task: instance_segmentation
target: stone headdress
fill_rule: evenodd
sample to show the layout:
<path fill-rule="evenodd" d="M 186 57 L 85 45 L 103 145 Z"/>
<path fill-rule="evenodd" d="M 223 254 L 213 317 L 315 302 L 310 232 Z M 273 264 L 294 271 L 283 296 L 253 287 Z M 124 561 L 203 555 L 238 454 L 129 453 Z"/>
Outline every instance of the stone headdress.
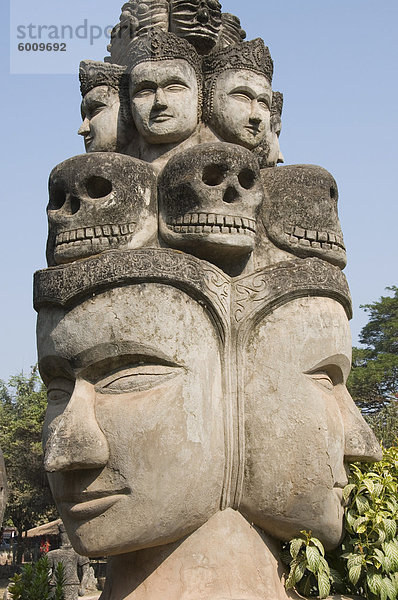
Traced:
<path fill-rule="evenodd" d="M 219 75 L 226 70 L 236 70 L 243 69 L 252 71 L 266 77 L 270 84 L 272 83 L 273 71 L 273 62 L 269 50 L 265 45 L 261 37 L 251 41 L 238 44 L 216 51 L 203 59 L 203 68 L 205 87 L 205 96 L 204 117 L 205 121 L 209 120 L 213 111 L 213 100 L 215 84 Z"/>
<path fill-rule="evenodd" d="M 283 95 L 281 92 L 275 91 L 273 93 L 271 111 L 271 118 L 276 118 L 280 119 L 282 114 L 283 106 Z"/>
<path fill-rule="evenodd" d="M 80 62 L 79 71 L 79 76 L 81 93 L 83 98 L 89 92 L 96 87 L 103 86 L 109 87 L 117 91 L 119 95 L 121 115 L 126 124 L 132 126 L 132 118 L 130 110 L 129 89 L 128 75 L 126 73 L 126 67 L 118 65 L 97 61 L 85 60 Z"/>
<path fill-rule="evenodd" d="M 80 61 L 79 72 L 79 76 L 81 93 L 83 97 L 94 88 L 100 86 L 107 86 L 117 90 L 119 89 L 122 78 L 127 68 L 118 65 L 89 60 Z"/>

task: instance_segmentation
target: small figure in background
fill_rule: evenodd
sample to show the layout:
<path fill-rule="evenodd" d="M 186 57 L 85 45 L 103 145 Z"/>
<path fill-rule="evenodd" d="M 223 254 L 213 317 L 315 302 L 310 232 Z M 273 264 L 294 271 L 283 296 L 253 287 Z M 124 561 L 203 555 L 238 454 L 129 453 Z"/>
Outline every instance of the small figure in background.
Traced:
<path fill-rule="evenodd" d="M 78 600 L 78 595 L 84 595 L 85 586 L 89 573 L 90 564 L 89 559 L 76 553 L 71 544 L 63 524 L 61 522 L 59 529 L 61 540 L 61 548 L 48 552 L 47 557 L 51 571 L 54 574 L 57 564 L 61 562 L 64 566 L 65 583 L 64 590 L 65 600 Z M 82 576 L 80 581 L 78 574 L 78 566 L 82 571 Z"/>

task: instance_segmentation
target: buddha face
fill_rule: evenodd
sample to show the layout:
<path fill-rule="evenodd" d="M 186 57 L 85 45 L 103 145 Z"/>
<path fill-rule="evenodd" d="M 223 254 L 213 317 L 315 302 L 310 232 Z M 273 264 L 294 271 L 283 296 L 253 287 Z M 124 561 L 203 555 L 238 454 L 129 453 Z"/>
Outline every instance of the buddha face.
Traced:
<path fill-rule="evenodd" d="M 224 474 L 224 451 L 220 357 L 218 339 L 211 322 L 201 305 L 171 286 L 147 283 L 110 290 L 84 302 L 67 312 L 53 307 L 44 308 L 39 314 L 38 339 L 40 370 L 48 388 L 48 405 L 44 428 L 45 464 L 54 498 L 74 548 L 81 554 L 90 556 L 113 555 L 176 541 L 205 523 L 219 508 Z"/>
<path fill-rule="evenodd" d="M 209 124 L 219 136 L 225 141 L 241 145 L 249 149 L 254 149 L 263 141 L 270 130 L 270 110 L 272 98 L 272 92 L 271 87 L 266 77 L 248 70 L 227 70 L 218 76 L 213 93 L 213 109 Z"/>
<path fill-rule="evenodd" d="M 179 143 L 188 138 L 195 130 L 198 124 L 198 83 L 194 68 L 186 60 L 176 59 L 178 60 L 149 61 L 138 64 L 131 72 L 130 87 L 130 93 L 133 118 L 139 133 L 148 144 L 158 144 Z"/>
<path fill-rule="evenodd" d="M 267 533 L 280 539 L 289 540 L 304 529 L 310 530 L 329 547 L 337 546 L 342 534 L 343 510 L 342 490 L 347 483 L 347 464 L 352 461 L 378 460 L 382 457 L 376 439 L 361 416 L 346 388 L 351 361 L 351 338 L 347 318 L 341 305 L 329 298 L 306 298 L 295 300 L 279 308 L 256 325 L 248 340 L 246 351 L 246 367 L 243 382 L 245 393 L 246 461 L 245 479 L 241 511 L 252 521 Z"/>
<path fill-rule="evenodd" d="M 77 133 L 83 136 L 86 152 L 103 152 L 107 151 L 112 152 L 118 151 L 125 144 L 123 128 L 120 117 L 120 103 L 118 91 L 108 86 L 98 86 L 89 91 L 84 97 L 81 106 L 81 111 L 83 122 Z"/>

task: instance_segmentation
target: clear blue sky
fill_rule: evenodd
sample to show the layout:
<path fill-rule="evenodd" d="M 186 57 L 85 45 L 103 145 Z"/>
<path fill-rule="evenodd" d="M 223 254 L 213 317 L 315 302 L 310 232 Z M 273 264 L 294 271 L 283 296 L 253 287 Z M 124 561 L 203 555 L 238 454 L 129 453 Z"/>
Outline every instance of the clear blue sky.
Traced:
<path fill-rule="evenodd" d="M 366 317 L 358 305 L 375 300 L 383 294 L 386 286 L 398 283 L 397 251 L 398 245 L 397 173 L 398 169 L 398 101 L 397 0 L 284 0 L 279 2 L 263 0 L 224 0 L 223 9 L 239 15 L 250 39 L 261 35 L 269 46 L 275 63 L 274 89 L 283 91 L 285 98 L 281 144 L 287 164 L 304 163 L 318 164 L 331 171 L 339 185 L 341 219 L 349 258 L 348 275 L 356 314 L 352 323 L 354 343 Z M 83 152 L 82 139 L 76 135 L 80 120 L 79 111 L 80 98 L 77 75 L 10 75 L 10 42 L 6 24 L 10 22 L 10 7 L 3 1 L 0 7 L 0 20 L 4 25 L 0 43 L 1 69 L 1 107 L 3 143 L 1 147 L 1 219 L 0 254 L 1 258 L 0 327 L 1 351 L 0 378 L 5 379 L 23 369 L 27 371 L 35 361 L 35 314 L 32 308 L 32 273 L 45 265 L 47 178 L 52 167 L 66 158 Z M 74 24 L 85 18 L 100 25 L 117 23 L 122 0 L 74 0 L 61 4 L 52 0 L 51 20 L 57 12 L 64 21 L 66 13 Z M 76 60 L 76 73 L 79 58 L 103 59 L 106 43 L 103 39 L 99 45 L 91 46 L 88 41 L 81 42 Z M 43 20 L 47 9 L 45 0 L 38 0 L 31 4 Z M 13 29 L 11 43 L 13 49 L 18 41 Z M 23 0 L 11 0 L 14 10 Z M 57 70 L 57 58 L 53 56 L 53 69 Z M 29 68 L 33 70 L 34 58 L 30 58 Z"/>

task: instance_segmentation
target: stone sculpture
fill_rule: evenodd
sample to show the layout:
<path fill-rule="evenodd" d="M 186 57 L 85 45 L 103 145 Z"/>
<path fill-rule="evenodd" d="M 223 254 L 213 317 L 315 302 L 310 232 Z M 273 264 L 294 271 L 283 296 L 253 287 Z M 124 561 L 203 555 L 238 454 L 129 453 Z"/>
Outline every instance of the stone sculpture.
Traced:
<path fill-rule="evenodd" d="M 39 369 L 48 388 L 48 406 L 43 436 L 46 468 L 54 497 L 76 552 L 89 556 L 108 556 L 108 574 L 102 600 L 240 600 L 287 599 L 278 552 L 278 540 L 288 540 L 302 529 L 311 529 L 329 548 L 337 545 L 342 534 L 343 494 L 349 461 L 380 459 L 380 447 L 349 396 L 345 383 L 350 369 L 350 293 L 342 271 L 347 261 L 337 210 L 338 186 L 327 170 L 310 165 L 275 167 L 282 160 L 279 145 L 283 96 L 272 90 L 273 61 L 262 40 L 247 41 L 238 18 L 223 12 L 216 0 L 132 0 L 123 6 L 119 24 L 114 29 L 105 63 L 82 63 L 81 77 L 84 98 L 97 88 L 112 89 L 126 115 L 123 135 L 132 142 L 106 148 L 64 161 L 50 175 L 48 268 L 35 274 L 34 303 L 38 316 Z M 110 139 L 118 140 L 114 109 Z"/>
<path fill-rule="evenodd" d="M 61 522 L 59 529 L 61 540 L 61 545 L 59 549 L 49 551 L 46 556 L 52 573 L 54 573 L 58 563 L 62 563 L 64 567 L 64 573 L 65 581 L 63 589 L 65 600 L 78 600 L 78 595 L 84 595 L 85 586 L 85 582 L 88 576 L 90 566 L 89 559 L 76 553 L 71 544 L 63 524 Z M 79 569 L 82 571 L 81 580 L 79 577 Z"/>

